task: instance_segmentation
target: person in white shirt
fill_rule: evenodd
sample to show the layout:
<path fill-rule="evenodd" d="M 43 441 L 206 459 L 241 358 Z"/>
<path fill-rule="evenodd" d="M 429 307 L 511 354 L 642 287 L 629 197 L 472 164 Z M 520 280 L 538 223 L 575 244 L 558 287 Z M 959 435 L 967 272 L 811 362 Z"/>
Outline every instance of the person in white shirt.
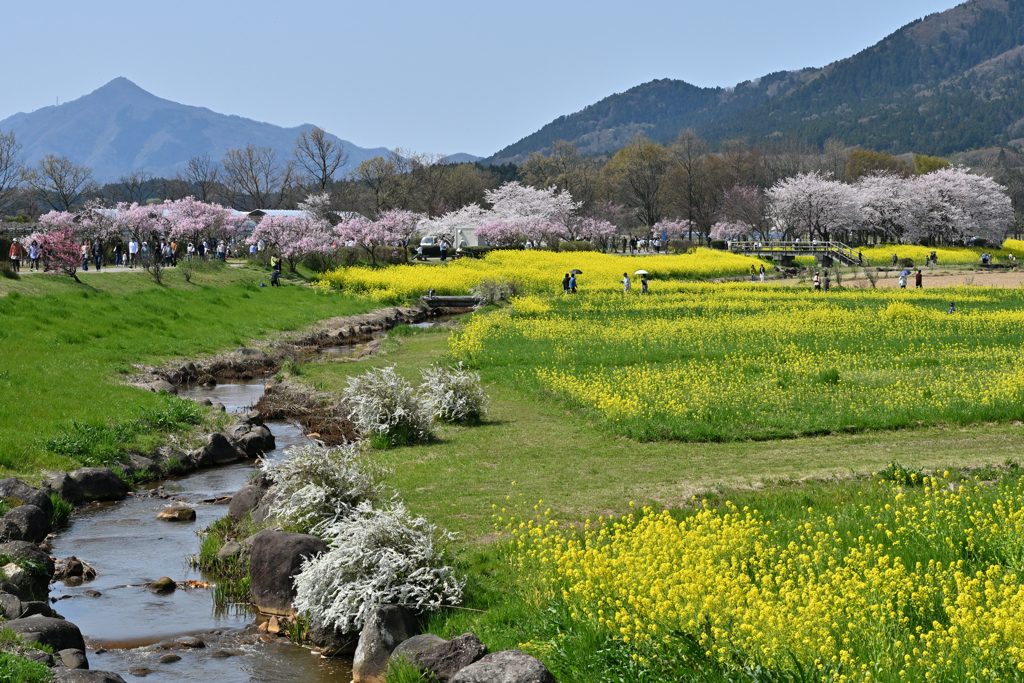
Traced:
<path fill-rule="evenodd" d="M 136 267 L 137 255 L 139 250 L 139 246 L 136 240 L 132 238 L 129 243 L 128 252 L 129 250 L 129 267 L 132 268 Z"/>
<path fill-rule="evenodd" d="M 624 289 L 624 294 L 628 294 L 630 290 L 631 286 L 631 282 L 629 276 L 628 278 L 628 273 L 624 273 L 624 276 L 622 282 Z"/>

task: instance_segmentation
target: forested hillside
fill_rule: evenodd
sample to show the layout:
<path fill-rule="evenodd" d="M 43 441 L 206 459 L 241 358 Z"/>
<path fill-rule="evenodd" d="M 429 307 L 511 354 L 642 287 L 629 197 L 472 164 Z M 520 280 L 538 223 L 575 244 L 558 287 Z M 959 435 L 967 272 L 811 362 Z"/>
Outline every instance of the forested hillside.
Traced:
<path fill-rule="evenodd" d="M 699 88 L 677 80 L 654 81 L 605 99 L 577 113 L 557 119 L 535 133 L 493 155 L 493 161 L 521 160 L 533 151 L 544 151 L 558 138 L 577 142 L 583 152 L 597 153 L 618 149 L 638 131 L 661 143 L 673 139 L 681 129 L 692 128 L 712 142 L 741 137 L 754 141 L 795 135 L 818 145 L 830 137 L 855 145 L 897 153 L 949 154 L 979 147 L 1014 144 L 1024 135 L 1024 0 L 973 0 L 949 10 L 911 23 L 868 49 L 823 68 L 773 74 L 729 88 Z"/>

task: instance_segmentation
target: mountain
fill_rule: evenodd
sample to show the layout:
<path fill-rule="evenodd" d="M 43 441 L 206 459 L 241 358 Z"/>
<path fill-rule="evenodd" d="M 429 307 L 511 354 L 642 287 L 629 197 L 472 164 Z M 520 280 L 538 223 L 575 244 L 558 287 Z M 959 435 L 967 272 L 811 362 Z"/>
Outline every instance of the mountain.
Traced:
<path fill-rule="evenodd" d="M 0 130 L 14 133 L 29 161 L 34 161 L 49 153 L 66 156 L 93 169 L 94 178 L 101 183 L 116 180 L 123 174 L 142 169 L 156 176 L 172 176 L 184 167 L 190 157 L 209 153 L 212 160 L 219 160 L 227 149 L 244 147 L 248 144 L 275 149 L 281 159 L 290 158 L 298 132 L 314 128 L 310 124 L 287 128 L 230 115 L 219 114 L 205 108 L 179 104 L 153 95 L 125 78 L 116 78 L 90 94 L 58 106 L 49 106 L 30 113 L 18 113 L 0 122 Z M 364 149 L 345 141 L 349 158 L 345 169 L 354 168 L 360 161 L 388 152 L 384 148 Z"/>
<path fill-rule="evenodd" d="M 467 153 L 456 153 L 447 156 L 449 163 L 473 163 L 481 160 L 484 158 Z"/>
<path fill-rule="evenodd" d="M 675 79 L 656 80 L 611 96 L 576 113 L 559 118 L 485 160 L 492 163 L 523 160 L 532 152 L 549 150 L 553 140 L 574 140 L 584 153 L 614 152 L 638 132 L 663 143 L 673 140 L 681 129 L 692 128 L 712 142 L 744 137 L 752 142 L 795 136 L 819 144 L 832 137 L 849 144 L 896 153 L 914 152 L 943 155 L 993 145 L 1024 145 L 1024 0 L 974 0 L 910 23 L 863 52 L 824 67 L 776 73 L 729 88 L 700 88 Z"/>

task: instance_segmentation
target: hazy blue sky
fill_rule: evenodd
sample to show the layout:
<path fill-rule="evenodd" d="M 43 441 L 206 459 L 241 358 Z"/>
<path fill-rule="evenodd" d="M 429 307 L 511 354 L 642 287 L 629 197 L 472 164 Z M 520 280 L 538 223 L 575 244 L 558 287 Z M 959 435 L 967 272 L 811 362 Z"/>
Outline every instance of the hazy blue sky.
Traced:
<path fill-rule="evenodd" d="M 354 2 L 179 0 L 175 2 L 2 0 L 6 67 L 0 74 L 0 117 L 74 99 L 121 75 L 160 97 L 286 126 L 312 122 L 361 146 L 400 146 L 422 152 L 469 152 L 486 156 L 532 132 L 559 115 L 571 113 L 610 94 L 656 78 L 677 78 L 702 86 L 728 86 L 775 71 L 822 65 L 860 51 L 912 20 L 956 5 L 955 0 L 642 0 L 632 2 L 532 0 L 511 2 L 383 0 Z"/>

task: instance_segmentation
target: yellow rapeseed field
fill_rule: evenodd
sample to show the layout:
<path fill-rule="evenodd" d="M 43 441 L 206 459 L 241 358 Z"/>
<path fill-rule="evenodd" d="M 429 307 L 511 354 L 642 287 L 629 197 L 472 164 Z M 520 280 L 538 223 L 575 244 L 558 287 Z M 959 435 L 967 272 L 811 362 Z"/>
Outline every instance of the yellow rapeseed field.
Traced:
<path fill-rule="evenodd" d="M 827 293 L 757 284 L 675 284 L 668 294 L 525 297 L 514 301 L 508 309 L 472 318 L 450 339 L 450 352 L 457 359 L 585 409 L 593 419 L 633 438 L 703 440 L 764 438 L 941 423 L 1007 420 L 1024 418 L 1024 366 L 1018 361 L 1024 337 L 1024 297 L 1019 290 L 972 287 L 918 290 L 837 290 Z M 955 301 L 957 313 L 948 314 L 949 302 Z"/>
<path fill-rule="evenodd" d="M 647 270 L 655 280 L 685 280 L 748 275 L 752 265 L 760 267 L 762 261 L 725 252 L 698 248 L 695 253 L 659 256 L 627 257 L 592 252 L 496 251 L 488 253 L 481 259 L 465 258 L 442 265 L 402 264 L 377 269 L 366 267 L 341 268 L 325 274 L 323 280 L 335 288 L 364 294 L 383 302 L 396 303 L 410 297 L 424 295 L 431 287 L 439 295 L 465 295 L 485 278 L 517 280 L 531 293 L 561 293 L 563 276 L 574 268 L 584 272 L 578 278 L 578 288 L 585 292 L 607 292 L 619 289 L 623 273 L 627 271 L 632 279 L 636 270 Z M 663 288 L 676 286 L 668 282 L 658 285 Z"/>
<path fill-rule="evenodd" d="M 498 530 L 510 537 L 520 568 L 540 580 L 544 600 L 563 600 L 573 619 L 604 629 L 651 666 L 678 656 L 681 637 L 696 641 L 702 654 L 727 670 L 757 665 L 774 670 L 817 670 L 822 681 L 1012 681 L 1024 678 L 1024 573 L 1024 485 L 1020 481 L 994 489 L 977 482 L 957 483 L 927 476 L 912 496 L 898 483 L 868 503 L 852 503 L 824 514 L 807 507 L 797 519 L 768 520 L 756 509 L 699 505 L 696 512 L 681 518 L 649 509 L 616 519 L 588 521 L 583 529 L 566 530 L 544 513 L 523 514 L 520 505 L 497 510 Z M 545 643 L 530 641 L 523 648 L 543 655 Z"/>
<path fill-rule="evenodd" d="M 864 259 L 869 259 L 872 266 L 890 266 L 892 254 L 896 254 L 899 259 L 911 258 L 916 265 L 923 265 L 932 251 L 936 252 L 938 265 L 963 264 L 978 264 L 982 253 L 993 255 L 998 262 L 1003 262 L 1011 254 L 1018 258 L 1024 257 L 1024 242 L 1010 239 L 1005 241 L 1000 249 L 973 247 L 930 247 L 914 245 L 887 245 L 861 249 Z"/>

